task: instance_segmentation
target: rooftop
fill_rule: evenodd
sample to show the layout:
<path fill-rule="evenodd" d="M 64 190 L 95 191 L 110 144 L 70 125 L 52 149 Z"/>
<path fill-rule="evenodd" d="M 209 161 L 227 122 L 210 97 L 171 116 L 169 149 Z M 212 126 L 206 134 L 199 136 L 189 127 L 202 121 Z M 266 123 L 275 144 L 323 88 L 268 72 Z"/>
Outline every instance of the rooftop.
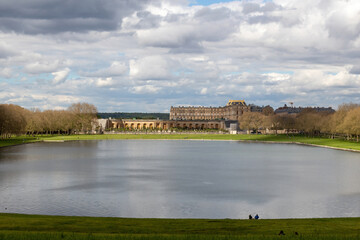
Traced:
<path fill-rule="evenodd" d="M 246 104 L 244 100 L 229 100 L 229 101 L 226 106 L 237 105 L 244 105 L 245 107 Z"/>

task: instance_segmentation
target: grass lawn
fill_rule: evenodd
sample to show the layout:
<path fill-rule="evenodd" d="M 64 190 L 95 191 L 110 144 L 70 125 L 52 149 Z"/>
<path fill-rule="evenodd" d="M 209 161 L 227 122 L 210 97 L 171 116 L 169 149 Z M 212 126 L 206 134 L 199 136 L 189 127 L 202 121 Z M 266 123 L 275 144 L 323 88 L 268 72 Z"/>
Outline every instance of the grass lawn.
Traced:
<path fill-rule="evenodd" d="M 113 134 L 109 135 L 67 135 L 28 137 L 16 137 L 5 140 L 0 140 L 0 147 L 40 141 L 63 141 L 86 140 L 100 140 L 133 139 L 158 139 L 156 140 L 165 139 L 194 140 L 230 140 L 253 141 L 278 142 L 310 144 L 315 145 L 331 147 L 354 150 L 360 151 L 360 143 L 338 139 L 334 139 L 318 137 L 307 137 L 300 135 L 289 136 L 285 135 L 246 135 L 238 134 L 240 135 L 220 134 Z"/>
<path fill-rule="evenodd" d="M 215 239 L 309 239 L 360 239 L 360 218 L 307 219 L 252 220 L 212 219 L 143 219 L 79 217 L 47 216 L 12 214 L 0 214 L 0 239 Z M 286 236 L 279 236 L 278 234 L 282 229 Z M 300 235 L 294 235 L 296 231 Z"/>

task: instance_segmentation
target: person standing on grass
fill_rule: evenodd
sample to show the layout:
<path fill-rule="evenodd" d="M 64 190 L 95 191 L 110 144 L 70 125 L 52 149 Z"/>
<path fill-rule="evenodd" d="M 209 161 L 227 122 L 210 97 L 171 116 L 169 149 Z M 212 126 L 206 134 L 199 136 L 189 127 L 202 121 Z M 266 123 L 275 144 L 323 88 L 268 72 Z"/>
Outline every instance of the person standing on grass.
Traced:
<path fill-rule="evenodd" d="M 259 220 L 259 217 L 257 213 L 254 218 L 257 220 L 258 218 Z"/>
<path fill-rule="evenodd" d="M 251 220 L 253 218 L 251 214 L 249 216 L 249 220 Z"/>

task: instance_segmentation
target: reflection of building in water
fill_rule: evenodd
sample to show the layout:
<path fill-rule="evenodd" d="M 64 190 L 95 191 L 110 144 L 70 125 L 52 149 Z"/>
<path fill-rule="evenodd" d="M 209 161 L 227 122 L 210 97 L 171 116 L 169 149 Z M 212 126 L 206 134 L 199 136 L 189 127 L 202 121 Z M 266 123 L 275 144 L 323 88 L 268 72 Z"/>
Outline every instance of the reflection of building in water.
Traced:
<path fill-rule="evenodd" d="M 244 100 L 229 100 L 226 106 L 220 107 L 173 107 L 173 105 L 170 109 L 170 120 L 238 120 L 243 113 L 244 112 L 251 111 L 251 106 L 247 106 Z"/>

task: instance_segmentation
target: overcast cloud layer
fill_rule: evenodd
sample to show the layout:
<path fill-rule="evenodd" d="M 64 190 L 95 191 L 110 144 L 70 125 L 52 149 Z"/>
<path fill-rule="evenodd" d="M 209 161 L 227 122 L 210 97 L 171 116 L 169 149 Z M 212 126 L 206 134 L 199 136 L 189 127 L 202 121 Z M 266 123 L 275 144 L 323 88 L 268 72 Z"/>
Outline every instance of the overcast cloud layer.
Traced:
<path fill-rule="evenodd" d="M 195 1 L 177 0 L 110 0 L 106 1 L 94 0 L 0 0 L 0 103 L 17 104 L 27 108 L 62 109 L 75 102 L 87 102 L 96 105 L 101 112 L 121 111 L 168 112 L 171 106 L 192 105 L 215 106 L 225 105 L 229 99 L 243 99 L 248 103 L 278 107 L 289 102 L 294 102 L 296 106 L 331 106 L 335 108 L 343 102 L 360 102 L 360 0 L 308 0 L 238 1 L 218 3 L 207 5 L 197 5 Z"/>

